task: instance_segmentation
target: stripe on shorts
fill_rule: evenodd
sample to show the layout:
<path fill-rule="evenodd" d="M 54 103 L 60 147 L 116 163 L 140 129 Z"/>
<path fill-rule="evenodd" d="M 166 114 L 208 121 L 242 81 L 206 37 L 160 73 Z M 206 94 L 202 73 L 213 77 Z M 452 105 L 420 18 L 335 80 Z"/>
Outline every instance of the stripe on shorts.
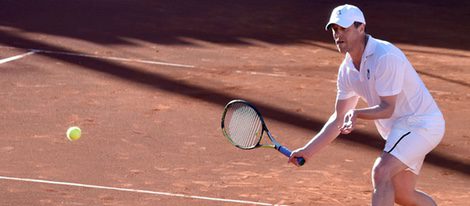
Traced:
<path fill-rule="evenodd" d="M 401 137 L 400 138 L 390 150 L 386 152 L 389 153 L 393 151 L 393 150 L 403 138 L 410 134 L 412 132 L 408 132 Z"/>

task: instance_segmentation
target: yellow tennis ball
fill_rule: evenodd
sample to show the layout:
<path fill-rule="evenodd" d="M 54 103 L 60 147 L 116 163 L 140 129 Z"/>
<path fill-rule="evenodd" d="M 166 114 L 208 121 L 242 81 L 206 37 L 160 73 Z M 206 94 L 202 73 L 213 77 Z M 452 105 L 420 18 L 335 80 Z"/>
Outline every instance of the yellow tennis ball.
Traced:
<path fill-rule="evenodd" d="M 75 127 L 71 127 L 68 129 L 66 134 L 68 139 L 71 141 L 73 141 L 78 140 L 81 136 L 81 129 L 79 127 L 73 126 Z"/>

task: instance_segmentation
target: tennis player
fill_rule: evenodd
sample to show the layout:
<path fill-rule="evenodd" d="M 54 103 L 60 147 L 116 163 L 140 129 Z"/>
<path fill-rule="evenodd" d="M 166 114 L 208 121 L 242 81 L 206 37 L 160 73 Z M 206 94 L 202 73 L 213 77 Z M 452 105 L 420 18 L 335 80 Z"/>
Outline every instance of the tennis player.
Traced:
<path fill-rule="evenodd" d="M 416 189 L 416 184 L 420 170 L 426 155 L 438 145 L 444 135 L 445 127 L 445 122 L 442 114 L 433 98 L 412 66 L 402 51 L 390 43 L 375 38 L 365 32 L 366 22 L 362 11 L 355 6 L 346 4 L 337 7 L 332 11 L 330 19 L 325 29 L 331 30 L 336 46 L 340 53 L 345 54 L 344 60 L 339 67 L 337 83 L 337 93 L 335 110 L 320 132 L 309 141 L 305 146 L 294 151 L 291 156 L 289 161 L 297 165 L 294 157 L 304 157 L 306 161 L 335 139 L 340 133 L 349 134 L 355 129 L 358 119 L 374 120 L 379 133 L 386 141 L 385 147 L 373 166 L 372 171 L 373 194 L 372 201 L 372 206 L 392 206 L 395 202 L 401 205 L 436 205 L 435 201 L 428 195 Z M 366 108 L 356 108 L 359 97 L 368 103 Z"/>

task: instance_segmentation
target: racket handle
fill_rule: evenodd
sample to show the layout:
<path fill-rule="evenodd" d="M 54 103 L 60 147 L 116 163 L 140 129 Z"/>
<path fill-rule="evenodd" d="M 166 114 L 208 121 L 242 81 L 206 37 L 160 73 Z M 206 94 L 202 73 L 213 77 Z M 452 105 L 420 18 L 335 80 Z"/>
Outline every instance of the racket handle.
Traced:
<path fill-rule="evenodd" d="M 288 157 L 290 157 L 292 153 L 290 150 L 285 147 L 281 146 L 279 146 L 278 150 L 283 154 Z M 296 159 L 297 163 L 301 166 L 304 165 L 305 161 L 306 160 L 302 157 L 296 157 Z"/>

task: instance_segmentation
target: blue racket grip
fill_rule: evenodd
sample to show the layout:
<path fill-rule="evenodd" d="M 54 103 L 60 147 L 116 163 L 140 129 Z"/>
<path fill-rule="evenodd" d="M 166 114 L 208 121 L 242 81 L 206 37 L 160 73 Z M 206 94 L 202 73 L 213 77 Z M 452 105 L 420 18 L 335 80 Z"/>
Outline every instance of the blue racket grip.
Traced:
<path fill-rule="evenodd" d="M 278 150 L 283 154 L 288 157 L 290 157 L 292 153 L 290 150 L 285 147 L 281 146 L 279 146 Z M 302 157 L 296 157 L 297 164 L 301 166 L 304 165 L 305 161 L 306 160 Z"/>

